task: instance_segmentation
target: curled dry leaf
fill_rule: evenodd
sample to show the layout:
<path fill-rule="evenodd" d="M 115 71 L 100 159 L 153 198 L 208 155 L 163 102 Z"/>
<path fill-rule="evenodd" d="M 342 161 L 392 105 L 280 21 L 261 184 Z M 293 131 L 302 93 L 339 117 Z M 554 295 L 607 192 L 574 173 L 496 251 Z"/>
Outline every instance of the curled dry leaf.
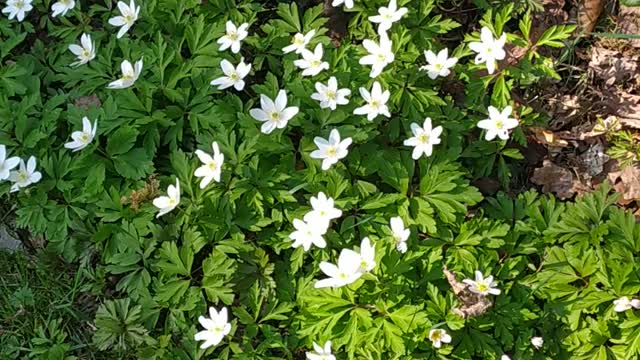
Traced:
<path fill-rule="evenodd" d="M 621 170 L 608 173 L 608 180 L 612 183 L 615 190 L 621 194 L 621 198 L 617 201 L 621 204 L 626 205 L 633 201 L 640 200 L 640 168 L 637 164 L 633 166 L 628 166 Z"/>
<path fill-rule="evenodd" d="M 592 32 L 604 8 L 605 2 L 604 0 L 581 0 L 578 12 L 579 27 L 582 33 L 588 34 Z"/>
<path fill-rule="evenodd" d="M 454 313 L 464 318 L 479 316 L 487 312 L 487 311 L 492 305 L 492 300 L 488 297 L 477 294 L 470 291 L 467 284 L 457 281 L 455 274 L 447 269 L 445 265 L 443 272 L 453 290 L 456 297 L 461 304 L 461 306 L 451 309 Z"/>
<path fill-rule="evenodd" d="M 607 86 L 611 86 L 615 84 L 620 84 L 634 78 L 638 72 L 638 68 L 639 56 L 625 55 L 616 50 L 612 50 L 601 47 L 595 46 L 592 48 L 591 57 L 588 66 L 589 71 L 597 78 L 604 81 Z"/>
<path fill-rule="evenodd" d="M 617 32 L 625 34 L 635 35 L 640 34 L 640 7 L 636 6 L 621 6 L 619 12 L 617 20 Z M 627 43 L 636 48 L 640 48 L 640 39 L 629 39 Z"/>
<path fill-rule="evenodd" d="M 531 181 L 535 184 L 542 186 L 542 193 L 554 193 L 561 199 L 571 198 L 576 192 L 576 181 L 571 171 L 563 167 L 558 166 L 549 160 L 545 160 L 542 167 L 535 169 Z"/>

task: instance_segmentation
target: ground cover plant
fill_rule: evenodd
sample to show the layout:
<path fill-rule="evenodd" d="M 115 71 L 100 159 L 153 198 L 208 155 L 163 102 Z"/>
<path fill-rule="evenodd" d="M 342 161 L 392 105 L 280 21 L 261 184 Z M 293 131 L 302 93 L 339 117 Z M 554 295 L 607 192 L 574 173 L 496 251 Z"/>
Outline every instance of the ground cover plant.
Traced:
<path fill-rule="evenodd" d="M 84 1 L 8 0 L 3 5 L 0 26 L 0 218 L 18 233 L 29 251 L 0 257 L 0 358 L 15 359 L 635 359 L 640 356 L 639 279 L 640 227 L 636 221 L 626 173 L 586 185 L 556 168 L 560 157 L 536 158 L 530 150 L 542 145 L 569 148 L 545 128 L 553 120 L 530 100 L 541 89 L 566 81 L 567 62 L 578 41 L 574 24 L 540 22 L 545 7 L 536 1 L 344 0 L 323 1 L 177 0 Z M 613 142 L 608 153 L 634 172 L 633 130 L 614 132 L 599 118 L 596 125 L 606 128 L 591 136 Z"/>

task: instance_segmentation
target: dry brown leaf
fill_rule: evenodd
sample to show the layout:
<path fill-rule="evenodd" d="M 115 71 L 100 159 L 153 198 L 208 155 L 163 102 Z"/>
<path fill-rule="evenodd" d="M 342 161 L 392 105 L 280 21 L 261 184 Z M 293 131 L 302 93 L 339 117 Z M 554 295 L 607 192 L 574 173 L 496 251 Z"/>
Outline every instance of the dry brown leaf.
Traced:
<path fill-rule="evenodd" d="M 633 166 L 628 166 L 620 171 L 610 172 L 608 175 L 609 180 L 613 185 L 614 189 L 622 195 L 618 202 L 624 205 L 636 200 L 640 200 L 640 167 L 637 165 Z"/>
<path fill-rule="evenodd" d="M 617 32 L 634 35 L 640 34 L 640 7 L 621 6 L 619 12 L 617 22 Z M 629 39 L 628 43 L 632 46 L 636 48 L 640 48 L 640 39 Z"/>
<path fill-rule="evenodd" d="M 608 89 L 603 92 L 602 97 L 603 99 L 602 104 L 607 107 L 610 113 L 615 115 L 622 125 L 638 129 L 640 129 L 640 95 L 634 95 L 618 89 Z"/>
<path fill-rule="evenodd" d="M 598 78 L 604 81 L 606 85 L 610 86 L 628 81 L 634 78 L 638 71 L 638 62 L 640 58 L 637 56 L 625 55 L 616 50 L 612 50 L 594 46 L 591 53 L 591 58 L 588 67 L 590 71 Z"/>
<path fill-rule="evenodd" d="M 455 274 L 448 270 L 446 266 L 444 266 L 443 271 L 458 300 L 462 306 L 451 309 L 454 313 L 464 318 L 479 316 L 487 312 L 488 309 L 492 306 L 492 302 L 489 297 L 480 295 L 470 291 L 467 284 L 463 283 L 457 281 Z"/>
<path fill-rule="evenodd" d="M 545 160 L 542 167 L 535 169 L 531 180 L 534 184 L 541 185 L 543 194 L 551 192 L 556 194 L 561 199 L 566 199 L 571 197 L 576 193 L 574 176 L 570 170 L 556 165 L 549 160 Z"/>
<path fill-rule="evenodd" d="M 83 109 L 87 109 L 91 107 L 95 107 L 99 108 L 101 106 L 101 102 L 97 95 L 93 94 L 92 95 L 86 96 L 81 96 L 76 99 L 74 103 L 75 106 Z"/>
<path fill-rule="evenodd" d="M 553 147 L 565 147 L 569 145 L 567 141 L 561 138 L 554 132 L 540 127 L 531 127 L 527 129 L 529 130 L 533 136 L 534 140 L 543 145 Z"/>
<path fill-rule="evenodd" d="M 586 34 L 591 33 L 595 26 L 604 8 L 605 0 L 581 0 L 578 12 L 579 27 L 581 32 Z"/>

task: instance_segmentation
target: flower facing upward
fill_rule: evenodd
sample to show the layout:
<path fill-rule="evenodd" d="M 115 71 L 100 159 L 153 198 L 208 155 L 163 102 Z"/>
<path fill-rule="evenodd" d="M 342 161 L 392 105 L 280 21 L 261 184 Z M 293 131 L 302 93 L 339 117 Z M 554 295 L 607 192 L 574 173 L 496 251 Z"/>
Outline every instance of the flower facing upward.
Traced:
<path fill-rule="evenodd" d="M 156 219 L 170 212 L 177 207 L 180 202 L 180 184 L 178 179 L 176 179 L 176 185 L 169 185 L 167 191 L 167 196 L 162 196 L 158 197 L 153 200 L 153 205 L 160 210 L 156 217 Z"/>
<path fill-rule="evenodd" d="M 238 53 L 241 48 L 241 41 L 245 39 L 248 35 L 247 28 L 248 30 L 249 25 L 248 23 L 244 23 L 237 27 L 232 21 L 227 21 L 226 26 L 226 34 L 221 37 L 217 40 L 217 43 L 220 44 L 219 51 L 223 51 L 230 48 L 233 53 Z"/>
<path fill-rule="evenodd" d="M 334 207 L 334 199 L 326 196 L 322 191 L 315 197 L 311 196 L 310 201 L 312 208 L 313 209 L 304 216 L 305 222 L 309 223 L 324 224 L 327 228 L 331 220 L 341 217 L 342 211 Z"/>
<path fill-rule="evenodd" d="M 136 66 L 132 66 L 128 60 L 124 60 L 121 64 L 121 70 L 122 74 L 121 78 L 117 80 L 110 83 L 106 88 L 113 89 L 124 89 L 132 86 L 139 77 L 142 70 L 143 64 L 143 60 L 142 58 L 134 64 Z"/>
<path fill-rule="evenodd" d="M 380 43 L 378 44 L 371 40 L 365 39 L 362 44 L 368 52 L 369 54 L 361 58 L 358 62 L 362 65 L 372 65 L 370 75 L 371 78 L 375 78 L 382 73 L 383 69 L 389 64 L 395 60 L 395 56 L 392 50 L 392 42 L 385 33 L 380 35 Z"/>
<path fill-rule="evenodd" d="M 296 248 L 302 245 L 304 251 L 308 251 L 312 245 L 322 248 L 326 248 L 326 242 L 323 236 L 326 232 L 327 229 L 324 223 L 320 222 L 308 222 L 297 219 L 293 219 L 293 225 L 296 230 L 289 235 L 290 239 L 295 240 L 291 247 Z"/>
<path fill-rule="evenodd" d="M 251 64 L 244 63 L 244 58 L 242 58 L 236 68 L 227 60 L 223 59 L 220 64 L 222 70 L 225 76 L 220 77 L 211 81 L 210 85 L 214 86 L 218 86 L 218 90 L 223 90 L 228 88 L 232 86 L 238 91 L 244 90 L 245 85 L 245 81 L 243 80 L 249 73 L 251 69 Z"/>
<path fill-rule="evenodd" d="M 82 131 L 76 131 L 71 134 L 72 141 L 65 144 L 64 147 L 68 149 L 72 149 L 73 152 L 76 152 L 85 148 L 92 142 L 95 137 L 97 130 L 97 120 L 94 120 L 93 126 L 87 117 L 83 117 L 82 121 L 83 125 Z"/>
<path fill-rule="evenodd" d="M 379 82 L 375 81 L 370 92 L 362 86 L 359 91 L 363 99 L 367 102 L 364 106 L 354 109 L 354 114 L 359 115 L 367 115 L 367 120 L 372 121 L 379 115 L 383 115 L 387 117 L 391 117 L 391 115 L 386 104 L 390 97 L 390 93 L 387 89 L 383 92 Z"/>
<path fill-rule="evenodd" d="M 403 221 L 400 217 L 394 217 L 390 219 L 390 226 L 394 240 L 395 240 L 397 250 L 402 253 L 404 253 L 407 251 L 407 247 L 406 243 L 411 233 L 410 229 L 405 228 Z"/>
<path fill-rule="evenodd" d="M 336 359 L 331 350 L 331 340 L 324 343 L 324 347 L 321 347 L 318 343 L 313 342 L 314 352 L 306 352 L 306 358 L 309 360 L 334 360 Z"/>
<path fill-rule="evenodd" d="M 437 55 L 430 50 L 424 52 L 425 58 L 428 64 L 421 67 L 420 69 L 428 72 L 427 74 L 429 78 L 434 79 L 438 77 L 445 77 L 449 76 L 450 72 L 450 68 L 456 65 L 458 58 L 448 58 L 448 49 L 444 48 L 446 49 L 441 50 Z"/>
<path fill-rule="evenodd" d="M 203 165 L 196 169 L 194 175 L 202 179 L 200 184 L 200 188 L 203 189 L 213 180 L 219 183 L 220 179 L 222 166 L 224 162 L 224 154 L 221 153 L 219 149 L 218 143 L 214 141 L 212 144 L 213 156 L 210 155 L 201 150 L 196 150 L 196 154 Z"/>
<path fill-rule="evenodd" d="M 320 102 L 320 107 L 324 109 L 329 107 L 332 111 L 336 109 L 338 105 L 345 105 L 349 103 L 349 99 L 346 98 L 351 94 L 351 90 L 344 88 L 339 90 L 337 80 L 335 77 L 331 77 L 326 86 L 320 82 L 316 82 L 315 87 L 317 92 L 312 94 L 311 98 Z"/>
<path fill-rule="evenodd" d="M 205 341 L 200 347 L 202 350 L 219 344 L 225 336 L 229 334 L 231 330 L 231 325 L 228 321 L 227 309 L 224 306 L 219 312 L 213 307 L 209 307 L 209 313 L 210 317 L 208 318 L 201 316 L 197 319 L 201 325 L 205 330 L 199 332 L 195 334 L 195 341 Z"/>
<path fill-rule="evenodd" d="M 379 15 L 369 17 L 369 21 L 374 23 L 378 23 L 378 33 L 381 34 L 385 32 L 390 29 L 393 23 L 398 21 L 408 12 L 407 8 L 402 7 L 398 9 L 396 0 L 390 0 L 388 7 L 380 7 L 378 11 Z"/>
<path fill-rule="evenodd" d="M 492 74 L 495 72 L 497 60 L 502 60 L 507 56 L 504 50 L 504 46 L 506 42 L 506 34 L 504 33 L 497 39 L 494 38 L 493 34 L 489 28 L 483 27 L 481 30 L 480 42 L 473 42 L 469 44 L 470 49 L 477 53 L 475 60 L 475 64 L 486 63 L 487 73 Z"/>
<path fill-rule="evenodd" d="M 543 346 L 544 342 L 544 341 L 542 337 L 533 337 L 531 340 L 531 344 L 533 345 L 535 349 L 539 349 Z"/>
<path fill-rule="evenodd" d="M 11 170 L 13 170 L 21 161 L 19 157 L 13 157 L 7 158 L 7 154 L 5 145 L 0 145 L 0 181 L 7 180 L 10 176 Z"/>
<path fill-rule="evenodd" d="M 67 12 L 75 7 L 75 1 L 73 0 L 59 0 L 59 1 L 53 4 L 51 8 L 52 12 L 52 17 L 55 17 L 59 15 L 65 16 Z"/>
<path fill-rule="evenodd" d="M 429 339 L 432 343 L 435 348 L 439 348 L 441 347 L 443 343 L 450 343 L 452 339 L 450 335 L 443 329 L 431 329 L 428 336 Z"/>
<path fill-rule="evenodd" d="M 518 121 L 515 119 L 510 117 L 512 113 L 512 106 L 507 106 L 504 110 L 500 111 L 496 108 L 490 105 L 488 109 L 489 115 L 489 119 L 482 120 L 478 122 L 477 126 L 482 129 L 486 130 L 485 138 L 488 142 L 492 140 L 497 136 L 503 140 L 507 140 L 509 137 L 509 130 L 518 126 Z"/>
<path fill-rule="evenodd" d="M 287 98 L 285 90 L 280 90 L 275 100 L 275 102 L 266 96 L 261 94 L 260 97 L 261 109 L 250 109 L 250 115 L 258 121 L 263 122 L 261 129 L 262 133 L 269 134 L 275 130 L 276 128 L 281 129 L 285 127 L 290 119 L 294 117 L 299 111 L 299 107 L 287 107 Z"/>
<path fill-rule="evenodd" d="M 15 17 L 19 22 L 23 21 L 27 13 L 33 9 L 32 2 L 32 0 L 8 0 L 6 3 L 6 7 L 2 9 L 2 13 L 8 14 L 8 19 L 12 21 Z"/>
<path fill-rule="evenodd" d="M 322 60 L 323 54 L 323 48 L 321 44 L 318 44 L 313 52 L 304 48 L 301 54 L 303 58 L 294 61 L 294 65 L 299 68 L 303 70 L 302 76 L 313 76 L 318 75 L 321 71 L 329 69 L 329 63 Z"/>
<path fill-rule="evenodd" d="M 440 144 L 441 141 L 440 136 L 443 130 L 441 126 L 437 126 L 436 128 L 432 128 L 432 124 L 431 119 L 427 117 L 424 122 L 422 127 L 415 123 L 411 123 L 411 129 L 414 136 L 404 141 L 405 146 L 414 146 L 412 157 L 415 160 L 419 159 L 423 154 L 428 157 L 432 155 L 434 145 Z"/>
<path fill-rule="evenodd" d="M 469 290 L 477 294 L 484 296 L 490 294 L 494 295 L 498 295 L 502 292 L 497 288 L 496 289 L 497 283 L 493 281 L 493 276 L 489 276 L 485 279 L 480 271 L 475 271 L 475 280 L 468 279 L 464 279 L 463 282 L 469 286 Z"/>
<path fill-rule="evenodd" d="M 24 160 L 20 159 L 19 168 L 10 172 L 9 181 L 13 182 L 10 192 L 15 192 L 22 188 L 23 188 L 40 181 L 42 177 L 41 173 L 35 170 L 36 168 L 36 158 L 32 155 L 25 164 Z"/>
<path fill-rule="evenodd" d="M 76 56 L 78 61 L 72 63 L 70 66 L 77 66 L 85 64 L 94 59 L 96 55 L 95 50 L 95 44 L 92 40 L 90 35 L 83 33 L 80 40 L 80 45 L 74 44 L 69 45 L 68 49 Z"/>
<path fill-rule="evenodd" d="M 332 4 L 330 4 L 334 7 L 336 7 L 342 4 L 344 4 L 345 7 L 349 9 L 353 8 L 354 5 L 354 1 L 352 0 L 333 0 Z"/>
<path fill-rule="evenodd" d="M 315 30 L 311 30 L 306 34 L 299 33 L 295 34 L 290 45 L 287 46 L 282 49 L 285 54 L 289 53 L 294 51 L 299 54 L 305 50 L 311 39 L 315 36 L 316 32 Z"/>
<path fill-rule="evenodd" d="M 328 278 L 316 282 L 314 286 L 316 288 L 332 287 L 336 288 L 344 286 L 352 283 L 359 279 L 363 274 L 360 270 L 361 258 L 360 254 L 350 249 L 343 249 L 340 253 L 337 266 L 331 263 L 322 261 L 319 266 L 321 270 Z"/>
<path fill-rule="evenodd" d="M 347 156 L 349 146 L 352 142 L 352 138 L 346 138 L 341 141 L 340 135 L 337 129 L 332 129 L 328 140 L 320 137 L 315 137 L 314 141 L 318 148 L 311 153 L 310 156 L 315 159 L 322 159 L 322 169 L 327 170 L 334 164 L 335 164 L 341 159 Z"/>
<path fill-rule="evenodd" d="M 116 16 L 108 20 L 109 24 L 120 28 L 117 34 L 118 39 L 125 35 L 133 25 L 137 21 L 141 7 L 136 5 L 134 0 L 130 0 L 130 4 L 128 5 L 120 0 L 117 5 L 120 12 L 120 16 Z"/>

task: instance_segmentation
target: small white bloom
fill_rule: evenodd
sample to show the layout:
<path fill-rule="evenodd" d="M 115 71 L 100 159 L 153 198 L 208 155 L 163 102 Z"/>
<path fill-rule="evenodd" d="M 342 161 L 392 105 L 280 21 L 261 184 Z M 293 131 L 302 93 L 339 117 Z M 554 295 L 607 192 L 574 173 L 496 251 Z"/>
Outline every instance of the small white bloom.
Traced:
<path fill-rule="evenodd" d="M 244 63 L 244 58 L 241 58 L 240 62 L 235 68 L 227 59 L 223 59 L 220 64 L 222 71 L 226 75 L 213 80 L 210 84 L 213 86 L 218 86 L 218 90 L 223 90 L 228 88 L 232 86 L 238 91 L 244 90 L 245 83 L 244 79 L 249 73 L 251 69 L 251 64 Z"/>
<path fill-rule="evenodd" d="M 122 1 L 118 1 L 117 5 L 120 12 L 120 16 L 116 16 L 109 19 L 108 21 L 112 26 L 121 27 L 117 34 L 118 39 L 125 35 L 133 25 L 138 18 L 141 7 L 136 5 L 134 0 L 130 0 L 130 4 L 128 5 Z"/>
<path fill-rule="evenodd" d="M 360 266 L 359 271 L 364 272 L 362 273 L 368 272 L 374 269 L 376 265 L 375 258 L 375 244 L 373 245 L 368 237 L 364 237 L 361 243 L 360 250 Z"/>
<path fill-rule="evenodd" d="M 322 170 L 328 170 L 332 165 L 337 163 L 341 159 L 347 156 L 349 146 L 352 142 L 352 138 L 346 138 L 341 141 L 340 135 L 337 129 L 332 129 L 328 140 L 321 137 L 315 137 L 313 142 L 317 145 L 318 149 L 313 151 L 310 156 L 315 159 L 323 159 L 322 166 Z"/>
<path fill-rule="evenodd" d="M 430 50 L 424 52 L 424 55 L 428 64 L 421 67 L 420 70 L 427 71 L 429 78 L 434 79 L 438 77 L 438 76 L 445 77 L 449 76 L 451 68 L 458 62 L 458 58 L 448 58 L 448 49 L 444 48 L 446 49 L 441 50 L 437 55 Z"/>
<path fill-rule="evenodd" d="M 241 48 L 241 41 L 245 39 L 248 35 L 247 28 L 248 30 L 249 24 L 245 22 L 238 27 L 231 21 L 227 21 L 226 26 L 226 34 L 217 40 L 217 43 L 220 44 L 219 51 L 223 51 L 230 48 L 233 53 L 238 53 Z"/>
<path fill-rule="evenodd" d="M 543 346 L 544 342 L 543 338 L 541 337 L 534 337 L 531 339 L 531 343 L 536 349 L 540 349 Z"/>
<path fill-rule="evenodd" d="M 287 107 L 287 98 L 285 90 L 280 90 L 275 100 L 275 102 L 266 96 L 261 94 L 260 97 L 261 109 L 250 109 L 250 115 L 258 121 L 263 122 L 261 129 L 262 133 L 269 134 L 277 128 L 281 129 L 285 127 L 290 119 L 294 117 L 299 111 L 299 107 Z"/>
<path fill-rule="evenodd" d="M 72 141 L 65 144 L 64 147 L 68 149 L 72 149 L 73 152 L 76 152 L 85 148 L 92 142 L 95 137 L 97 130 L 97 120 L 94 120 L 93 126 L 87 117 L 83 117 L 82 121 L 83 125 L 82 131 L 76 131 L 71 134 Z"/>
<path fill-rule="evenodd" d="M 121 64 L 121 70 L 122 74 L 121 78 L 117 80 L 110 83 L 106 88 L 113 89 L 124 89 L 129 87 L 133 85 L 138 78 L 142 70 L 143 64 L 143 60 L 142 58 L 135 63 L 135 67 L 131 65 L 131 64 L 128 60 L 124 60 Z"/>
<path fill-rule="evenodd" d="M 362 44 L 369 53 L 370 54 L 363 57 L 358 61 L 362 65 L 372 65 L 370 75 L 371 78 L 375 78 L 382 73 L 382 72 L 387 65 L 394 61 L 395 57 L 392 48 L 392 42 L 385 33 L 380 35 L 380 43 L 378 44 L 371 40 L 365 39 Z"/>
<path fill-rule="evenodd" d="M 28 160 L 26 166 L 24 160 L 20 159 L 19 168 L 20 169 L 11 171 L 8 180 L 14 183 L 11 188 L 10 192 L 15 192 L 20 189 L 36 183 L 40 181 L 42 177 L 42 173 L 35 171 L 36 167 L 36 158 L 32 155 Z"/>
<path fill-rule="evenodd" d="M 219 344 L 225 336 L 229 334 L 231 330 L 231 325 L 228 321 L 227 309 L 224 306 L 219 312 L 213 307 L 209 307 L 209 319 L 203 316 L 199 316 L 198 321 L 205 330 L 199 332 L 195 334 L 195 341 L 205 341 L 200 347 L 202 350 Z"/>
<path fill-rule="evenodd" d="M 309 360 L 334 360 L 336 359 L 331 350 L 331 340 L 324 343 L 324 348 L 317 344 L 318 343 L 313 342 L 314 352 L 306 352 L 306 358 Z"/>
<path fill-rule="evenodd" d="M 477 53 L 475 60 L 475 64 L 485 63 L 488 74 L 493 74 L 496 68 L 496 61 L 504 59 L 506 55 L 504 48 L 506 41 L 506 33 L 502 34 L 499 39 L 495 39 L 490 29 L 484 26 L 481 30 L 481 42 L 473 42 L 469 44 L 470 49 Z"/>
<path fill-rule="evenodd" d="M 13 157 L 7 158 L 7 154 L 5 145 L 0 145 L 0 181 L 8 179 L 10 177 L 10 173 L 22 160 L 18 157 Z"/>
<path fill-rule="evenodd" d="M 411 233 L 410 229 L 405 228 L 403 221 L 400 217 L 394 217 L 390 219 L 390 226 L 396 245 L 397 250 L 404 254 L 407 250 L 407 246 L 406 243 Z"/>
<path fill-rule="evenodd" d="M 396 0 L 390 0 L 388 7 L 380 7 L 378 11 L 379 15 L 369 17 L 369 21 L 379 24 L 378 29 L 378 33 L 380 34 L 384 33 L 391 28 L 392 24 L 398 21 L 408 12 L 407 8 L 402 7 L 398 10 Z"/>
<path fill-rule="evenodd" d="M 68 49 L 76 56 L 78 61 L 72 63 L 70 66 L 77 66 L 85 64 L 94 59 L 96 55 L 95 50 L 95 44 L 92 40 L 90 35 L 83 33 L 80 40 L 81 45 L 73 44 L 69 45 Z"/>
<path fill-rule="evenodd" d="M 448 334 L 446 330 L 442 329 L 431 329 L 428 336 L 429 339 L 432 343 L 435 348 L 439 348 L 441 347 L 443 343 L 450 343 L 452 339 L 450 335 Z"/>
<path fill-rule="evenodd" d="M 178 179 L 176 179 L 176 185 L 169 185 L 167 191 L 167 196 L 162 196 L 158 197 L 153 200 L 153 205 L 160 210 L 156 217 L 156 219 L 170 212 L 177 207 L 180 202 L 180 184 Z"/>
<path fill-rule="evenodd" d="M 203 178 L 200 184 L 200 188 L 203 189 L 213 180 L 219 183 L 220 179 L 222 166 L 224 162 L 224 155 L 220 152 L 218 144 L 214 141 L 212 144 L 213 156 L 210 155 L 201 150 L 196 150 L 196 154 L 203 165 L 196 169 L 194 174 L 196 177 Z"/>
<path fill-rule="evenodd" d="M 441 141 L 440 136 L 443 129 L 440 125 L 432 129 L 432 121 L 428 116 L 424 122 L 422 127 L 415 123 L 410 124 L 414 136 L 404 141 L 405 146 L 414 146 L 412 157 L 415 160 L 419 159 L 423 154 L 428 157 L 432 155 L 434 145 L 440 144 Z"/>
<path fill-rule="evenodd" d="M 625 296 L 613 301 L 614 305 L 614 311 L 617 312 L 623 312 L 629 310 L 633 308 L 638 309 L 640 308 L 640 300 L 636 299 L 630 299 L 626 296 Z"/>
<path fill-rule="evenodd" d="M 387 117 L 391 117 L 391 115 L 386 104 L 390 97 L 390 93 L 387 89 L 383 92 L 379 82 L 375 81 L 373 84 L 371 92 L 362 87 L 358 89 L 363 99 L 367 102 L 364 106 L 354 109 L 354 114 L 359 115 L 364 115 L 366 114 L 369 121 L 373 121 L 378 115 L 383 115 Z"/>
<path fill-rule="evenodd" d="M 503 140 L 507 140 L 509 137 L 509 130 L 518 126 L 518 121 L 515 119 L 510 117 L 512 113 L 512 106 L 507 106 L 504 110 L 500 111 L 496 108 L 490 105 L 488 109 L 489 115 L 489 119 L 482 120 L 478 122 L 477 126 L 482 129 L 486 130 L 485 138 L 488 142 L 492 140 L 497 136 Z"/>
<path fill-rule="evenodd" d="M 325 227 L 328 227 L 331 220 L 341 217 L 342 211 L 334 207 L 334 199 L 326 196 L 322 191 L 315 197 L 311 196 L 310 202 L 313 209 L 304 216 L 304 221 L 308 223 L 325 224 Z"/>
<path fill-rule="evenodd" d="M 2 13 L 7 13 L 9 21 L 15 19 L 16 17 L 19 22 L 23 21 L 27 13 L 33 9 L 32 2 L 32 0 L 7 0 L 6 7 L 2 9 Z"/>
<path fill-rule="evenodd" d="M 334 7 L 336 7 L 342 4 L 344 4 L 345 7 L 349 9 L 353 8 L 354 4 L 354 1 L 352 0 L 333 0 L 332 5 Z"/>
<path fill-rule="evenodd" d="M 324 222 L 308 222 L 297 219 L 293 219 L 293 225 L 296 230 L 289 235 L 290 239 L 295 240 L 291 247 L 296 248 L 302 245 L 304 251 L 308 251 L 312 245 L 322 248 L 326 248 L 326 242 L 323 236 L 326 232 L 327 229 Z"/>
<path fill-rule="evenodd" d="M 508 355 L 504 354 L 501 356 L 501 360 L 511 360 L 511 359 Z"/>
<path fill-rule="evenodd" d="M 316 288 L 332 287 L 336 288 L 351 284 L 357 280 L 362 276 L 362 272 L 360 272 L 360 266 L 361 258 L 360 254 L 349 249 L 343 249 L 340 253 L 337 266 L 328 262 L 321 262 L 319 266 L 322 272 L 330 278 L 317 281 L 314 286 Z"/>
<path fill-rule="evenodd" d="M 294 65 L 299 68 L 303 70 L 302 76 L 313 76 L 318 75 L 321 71 L 329 69 L 329 63 L 322 60 L 323 54 L 323 49 L 322 44 L 318 44 L 313 52 L 309 50 L 305 49 L 301 52 L 302 58 L 294 61 Z"/>
<path fill-rule="evenodd" d="M 469 286 L 469 290 L 473 292 L 484 296 L 490 294 L 494 295 L 498 295 L 502 292 L 497 288 L 496 289 L 497 283 L 493 281 L 493 276 L 489 276 L 486 278 L 484 278 L 482 272 L 475 270 L 475 280 L 468 279 L 464 279 L 463 282 Z"/>
<path fill-rule="evenodd" d="M 316 32 L 315 30 L 311 30 L 306 34 L 299 33 L 295 34 L 290 45 L 287 46 L 282 49 L 285 54 L 295 51 L 295 53 L 300 54 L 305 50 L 311 39 L 315 36 Z"/>
<path fill-rule="evenodd" d="M 345 105 L 349 103 L 349 99 L 346 97 L 351 95 L 351 90 L 344 88 L 339 90 L 337 80 L 335 77 L 331 77 L 326 86 L 320 82 L 316 82 L 315 87 L 317 92 L 312 94 L 311 98 L 320 102 L 320 107 L 324 109 L 329 107 L 332 111 L 336 109 L 338 105 Z"/>
<path fill-rule="evenodd" d="M 632 299 L 631 302 L 631 306 L 635 309 L 640 309 L 640 300 L 638 299 Z"/>
<path fill-rule="evenodd" d="M 51 9 L 53 13 L 52 12 L 52 17 L 55 17 L 59 15 L 65 16 L 67 12 L 75 7 L 75 1 L 73 0 L 60 0 L 58 1 L 52 5 Z"/>

